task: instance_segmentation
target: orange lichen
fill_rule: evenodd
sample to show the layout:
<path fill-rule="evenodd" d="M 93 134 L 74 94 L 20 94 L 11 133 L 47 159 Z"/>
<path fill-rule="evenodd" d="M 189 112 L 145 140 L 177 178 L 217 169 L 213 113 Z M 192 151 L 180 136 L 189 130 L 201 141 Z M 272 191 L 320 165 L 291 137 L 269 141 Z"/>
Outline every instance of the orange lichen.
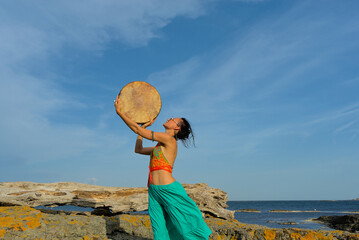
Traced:
<path fill-rule="evenodd" d="M 275 231 L 266 229 L 264 232 L 265 239 L 270 240 L 274 240 L 276 236 L 276 232 Z"/>
<path fill-rule="evenodd" d="M 143 221 L 143 225 L 148 228 L 151 227 L 151 222 L 148 218 L 148 220 Z"/>
<path fill-rule="evenodd" d="M 238 221 L 237 226 L 241 227 L 245 227 L 246 225 L 239 222 Z"/>
<path fill-rule="evenodd" d="M 81 222 L 76 221 L 78 220 L 73 219 L 71 220 L 70 220 L 69 224 L 78 224 L 82 226 L 85 225 Z"/>
<path fill-rule="evenodd" d="M 30 217 L 30 216 L 23 219 L 23 220 L 27 221 L 26 224 L 30 229 L 33 229 L 37 227 L 41 226 L 41 225 L 39 221 L 39 219 L 43 216 L 40 214 L 38 214 L 34 217 Z"/>
<path fill-rule="evenodd" d="M 222 225 L 226 223 L 218 221 L 217 223 L 216 221 L 216 224 L 221 226 Z"/>
<path fill-rule="evenodd" d="M 255 230 L 252 230 L 247 233 L 253 238 L 255 233 Z"/>
<path fill-rule="evenodd" d="M 300 239 L 302 237 L 301 234 L 297 233 L 291 233 L 291 238 L 294 239 Z"/>
<path fill-rule="evenodd" d="M 124 220 L 136 226 L 137 226 L 137 223 L 138 219 L 134 216 L 125 215 L 123 216 L 123 220 Z"/>
<path fill-rule="evenodd" d="M 341 234 L 344 232 L 340 230 L 336 230 L 332 232 L 336 233 Z"/>
<path fill-rule="evenodd" d="M 29 207 L 23 206 L 18 206 L 16 207 L 2 207 L 0 210 L 1 213 L 4 213 L 8 216 L 2 217 L 0 217 L 0 226 L 2 229 L 3 227 L 2 232 L 7 229 L 12 229 L 16 231 L 20 231 L 18 230 L 24 231 L 28 229 L 33 229 L 37 227 L 41 226 L 40 221 L 41 217 L 42 219 L 42 214 L 37 210 Z"/>
<path fill-rule="evenodd" d="M 4 237 L 4 235 L 6 232 L 6 230 L 4 229 L 0 229 L 0 237 Z"/>
<path fill-rule="evenodd" d="M 96 235 L 90 236 L 84 235 L 86 236 L 82 237 L 82 240 L 91 240 L 89 239 L 93 240 L 96 240 L 102 236 Z M 107 236 L 106 238 L 103 240 L 107 240 Z M 101 239 L 103 239 L 102 237 Z"/>
<path fill-rule="evenodd" d="M 356 239 L 359 239 L 359 234 L 350 234 L 349 236 L 351 237 L 348 239 L 354 239 L 352 240 Z"/>
<path fill-rule="evenodd" d="M 311 231 L 308 231 L 307 234 L 301 237 L 301 240 L 328 240 L 332 239 L 332 238 L 324 236 L 323 234 Z"/>

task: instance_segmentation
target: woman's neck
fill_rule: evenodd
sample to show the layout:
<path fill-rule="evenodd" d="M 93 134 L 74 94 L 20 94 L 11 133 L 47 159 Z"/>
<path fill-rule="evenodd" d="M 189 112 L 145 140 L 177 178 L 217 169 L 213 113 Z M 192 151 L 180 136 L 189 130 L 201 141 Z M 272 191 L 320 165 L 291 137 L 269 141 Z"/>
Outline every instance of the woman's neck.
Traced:
<path fill-rule="evenodd" d="M 175 137 L 174 136 L 175 134 L 175 130 L 173 129 L 166 129 L 165 132 L 171 136 Z"/>

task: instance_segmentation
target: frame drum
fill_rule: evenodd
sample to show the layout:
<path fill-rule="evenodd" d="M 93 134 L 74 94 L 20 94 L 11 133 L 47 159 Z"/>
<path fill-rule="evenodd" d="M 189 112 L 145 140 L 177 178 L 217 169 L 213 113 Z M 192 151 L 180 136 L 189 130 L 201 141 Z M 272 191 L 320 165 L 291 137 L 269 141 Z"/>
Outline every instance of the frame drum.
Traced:
<path fill-rule="evenodd" d="M 161 99 L 159 94 L 157 90 L 151 85 L 145 82 L 141 81 L 136 81 L 129 83 L 123 87 L 119 94 L 119 102 L 122 112 L 131 119 L 137 123 L 141 123 L 140 124 L 148 122 L 156 118 L 161 110 Z"/>

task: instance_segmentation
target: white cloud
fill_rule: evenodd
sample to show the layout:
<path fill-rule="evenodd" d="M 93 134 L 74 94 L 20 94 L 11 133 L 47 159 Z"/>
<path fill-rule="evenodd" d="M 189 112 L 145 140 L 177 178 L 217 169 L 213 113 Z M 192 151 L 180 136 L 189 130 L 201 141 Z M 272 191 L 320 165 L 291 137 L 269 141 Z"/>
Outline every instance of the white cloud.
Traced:
<path fill-rule="evenodd" d="M 359 48 L 353 46 L 352 36 L 357 29 L 346 27 L 353 22 L 349 17 L 344 17 L 337 21 L 331 15 L 339 14 L 327 8 L 318 15 L 315 10 L 319 4 L 313 10 L 308 1 L 295 6 L 289 11 L 265 21 L 259 21 L 246 32 L 242 32 L 218 48 L 211 51 L 202 56 L 196 56 L 182 63 L 160 72 L 151 75 L 148 80 L 152 82 L 167 96 L 171 96 L 167 111 L 179 115 L 185 114 L 191 116 L 197 126 L 198 135 L 213 148 L 219 145 L 224 152 L 233 150 L 233 145 L 240 144 L 242 153 L 258 151 L 258 146 L 269 143 L 274 137 L 289 135 L 300 137 L 310 137 L 320 129 L 331 134 L 339 122 L 352 120 L 356 116 L 357 110 L 355 103 L 352 109 L 347 107 L 354 104 L 349 100 L 340 104 L 339 111 L 335 110 L 324 104 L 319 96 L 326 90 L 329 99 L 335 92 L 336 88 L 330 89 L 330 83 L 340 85 L 340 81 L 332 80 L 331 74 L 346 70 L 340 68 L 346 65 L 338 65 L 337 61 L 343 54 Z M 318 126 L 325 121 L 332 122 L 330 126 Z M 222 140 L 213 147 L 213 138 Z M 349 43 L 346 45 L 338 45 L 338 40 Z M 328 28 L 335 28 L 337 31 L 328 31 Z M 344 30 L 339 27 L 346 26 Z"/>
<path fill-rule="evenodd" d="M 347 123 L 336 129 L 335 130 L 334 132 L 337 133 L 339 133 L 349 128 L 355 124 L 356 122 L 357 121 L 352 121 L 348 123 Z"/>
<path fill-rule="evenodd" d="M 86 2 L 66 1 L 48 2 L 50 1 L 16 1 L 2 2 L 0 10 L 0 57 L 1 73 L 0 106 L 1 116 L 0 123 L 1 161 L 11 161 L 7 158 L 19 159 L 29 162 L 37 162 L 56 161 L 86 156 L 87 152 L 96 151 L 101 152 L 109 158 L 114 150 L 119 148 L 120 142 L 124 143 L 127 139 L 109 132 L 106 125 L 107 113 L 100 114 L 98 127 L 90 127 L 85 124 L 60 123 L 61 121 L 54 121 L 54 117 L 73 111 L 89 108 L 88 103 L 81 102 L 79 97 L 66 92 L 56 80 L 61 77 L 61 73 L 48 71 L 47 68 L 52 57 L 59 54 L 65 49 L 96 51 L 104 49 L 109 41 L 119 41 L 128 47 L 140 47 L 146 45 L 150 40 L 161 36 L 160 30 L 178 16 L 193 18 L 197 17 L 205 13 L 205 2 L 200 0 L 189 0 L 173 2 L 157 0 L 153 1 L 122 1 L 106 0 L 102 1 L 92 0 Z M 42 74 L 32 74 L 35 64 Z M 94 155 L 99 157 L 100 153 Z"/>
<path fill-rule="evenodd" d="M 151 39 L 159 36 L 159 30 L 171 22 L 172 19 L 179 16 L 190 17 L 197 17 L 204 14 L 204 2 L 199 0 L 190 0 L 171 2 L 161 0 L 151 1 L 122 1 L 106 0 L 102 1 L 94 0 L 85 2 L 63 1 L 54 2 L 44 1 L 21 1 L 21 8 L 19 8 L 19 1 L 15 1 L 2 3 L 1 20 L 1 28 L 4 34 L 1 43 L 8 42 L 11 46 L 4 46 L 9 49 L 13 47 L 29 47 L 28 50 L 34 45 L 51 49 L 56 47 L 60 47 L 64 44 L 74 44 L 78 47 L 81 47 L 92 50 L 97 48 L 102 49 L 107 41 L 112 40 L 120 40 L 131 46 L 138 46 L 145 45 Z M 11 39 L 16 41 L 7 42 L 7 35 Z M 14 51 L 19 54 L 20 51 Z"/>
<path fill-rule="evenodd" d="M 311 120 L 306 123 L 306 125 L 314 125 L 321 124 L 327 122 L 345 118 L 350 119 L 356 119 L 355 114 L 359 113 L 359 103 L 353 103 L 338 109 L 334 109 L 328 112 L 323 112 L 318 116 L 312 117 L 315 118 Z"/>

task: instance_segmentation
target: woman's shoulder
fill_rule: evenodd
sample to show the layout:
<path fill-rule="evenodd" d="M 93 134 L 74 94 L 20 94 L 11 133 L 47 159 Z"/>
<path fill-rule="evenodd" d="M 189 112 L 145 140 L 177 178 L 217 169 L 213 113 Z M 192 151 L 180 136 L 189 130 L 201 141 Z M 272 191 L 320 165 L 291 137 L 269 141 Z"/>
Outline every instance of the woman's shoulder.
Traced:
<path fill-rule="evenodd" d="M 177 140 L 173 137 L 169 138 L 166 142 L 158 142 L 158 145 L 157 143 L 156 147 L 157 145 L 165 147 L 166 148 L 171 147 L 169 148 L 176 147 L 177 147 Z"/>

